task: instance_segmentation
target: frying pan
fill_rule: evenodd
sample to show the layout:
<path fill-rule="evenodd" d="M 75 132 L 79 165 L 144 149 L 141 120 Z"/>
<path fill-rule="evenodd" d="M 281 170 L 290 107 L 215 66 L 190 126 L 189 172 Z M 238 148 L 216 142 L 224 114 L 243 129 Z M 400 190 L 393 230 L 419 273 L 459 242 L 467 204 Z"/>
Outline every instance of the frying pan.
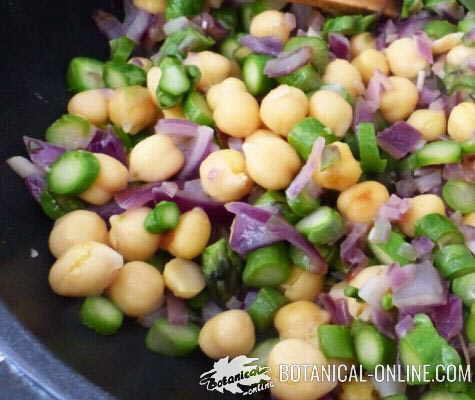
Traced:
<path fill-rule="evenodd" d="M 48 270 L 54 260 L 47 250 L 47 238 L 52 222 L 45 217 L 26 191 L 22 181 L 11 172 L 3 161 L 10 156 L 24 153 L 22 135 L 42 137 L 46 128 L 65 111 L 68 97 L 64 80 L 67 63 L 74 56 L 90 56 L 105 59 L 109 55 L 107 42 L 96 29 L 90 18 L 93 9 L 100 8 L 119 13 L 121 0 L 65 0 L 57 1 L 35 0 L 1 0 L 0 5 L 0 46 L 3 59 L 0 65 L 2 80 L 0 87 L 0 130 L 2 138 L 0 148 L 0 353 L 6 355 L 9 365 L 21 376 L 26 377 L 31 393 L 21 395 L 15 386 L 16 377 L 5 375 L 5 362 L 0 364 L 0 399 L 23 400 L 50 399 L 81 400 L 96 400 L 112 398 L 142 400 L 218 399 L 237 398 L 209 391 L 199 385 L 199 376 L 212 368 L 212 362 L 198 352 L 192 358 L 176 359 L 159 356 L 146 350 L 144 344 L 145 330 L 132 321 L 125 324 L 120 333 L 112 337 L 102 337 L 80 325 L 78 314 L 80 300 L 62 298 L 53 294 L 47 283 Z M 39 252 L 36 258 L 31 258 L 31 248 Z"/>

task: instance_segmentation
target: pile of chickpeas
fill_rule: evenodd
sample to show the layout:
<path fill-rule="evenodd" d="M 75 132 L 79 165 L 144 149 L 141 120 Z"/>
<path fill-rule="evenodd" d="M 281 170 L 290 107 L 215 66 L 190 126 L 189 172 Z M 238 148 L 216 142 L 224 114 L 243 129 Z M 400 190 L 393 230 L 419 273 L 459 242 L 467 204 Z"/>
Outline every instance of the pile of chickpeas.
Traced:
<path fill-rule="evenodd" d="M 206 288 L 201 266 L 194 261 L 207 246 L 211 233 L 211 220 L 200 207 L 181 214 L 177 228 L 164 234 L 152 234 L 145 230 L 144 221 L 151 208 L 140 207 L 109 218 L 110 227 L 95 212 L 83 210 L 73 211 L 56 221 L 49 238 L 50 251 L 57 259 L 50 271 L 49 280 L 53 291 L 62 296 L 91 296 L 106 293 L 127 316 L 141 317 L 163 305 L 165 288 L 181 299 L 190 299 Z M 330 90 L 318 90 L 309 96 L 296 87 L 279 85 L 260 100 L 253 97 L 240 77 L 239 65 L 212 50 L 189 54 L 184 63 L 197 66 L 202 73 L 197 88 L 205 94 L 217 128 L 229 136 L 243 140 L 242 150 L 223 149 L 211 153 L 199 166 L 202 189 L 213 199 L 222 203 L 243 199 L 256 184 L 267 190 L 285 190 L 304 164 L 286 138 L 292 128 L 305 117 L 311 116 L 319 120 L 342 139 L 349 131 L 353 118 L 352 106 L 342 95 Z M 377 51 L 372 33 L 362 33 L 351 38 L 352 60 L 335 59 L 329 63 L 323 76 L 323 83 L 341 85 L 353 97 L 361 96 L 376 69 L 389 77 L 390 88 L 382 93 L 380 111 L 388 123 L 405 120 L 420 132 L 426 141 L 433 141 L 446 134 L 459 143 L 472 137 L 475 124 L 475 103 L 462 103 L 454 107 L 447 120 L 444 111 L 429 109 L 416 109 L 419 97 L 414 79 L 429 65 L 419 52 L 414 38 L 404 38 L 393 41 L 385 51 Z M 330 321 L 330 315 L 313 301 L 322 290 L 324 277 L 294 267 L 291 276 L 281 289 L 290 302 L 277 312 L 273 323 L 281 341 L 269 353 L 268 362 L 274 382 L 273 393 L 281 400 L 313 400 L 319 398 L 335 388 L 336 382 L 280 382 L 277 378 L 279 364 L 287 363 L 323 365 L 329 363 L 318 347 L 317 327 Z M 147 73 L 147 87 L 134 86 L 111 90 L 90 90 L 74 95 L 68 105 L 68 111 L 100 126 L 110 122 L 133 135 L 153 126 L 159 118 L 185 118 L 180 106 L 163 110 L 159 108 L 155 94 L 161 75 L 160 68 L 141 58 L 141 64 Z M 110 156 L 96 153 L 101 172 L 91 187 L 79 196 L 86 202 L 96 205 L 106 204 L 131 182 L 153 182 L 169 180 L 178 173 L 185 163 L 185 156 L 170 137 L 156 133 L 139 142 L 130 152 L 128 168 Z M 346 143 L 337 141 L 340 158 L 324 171 L 316 170 L 312 179 L 321 187 L 338 191 L 337 208 L 349 223 L 373 223 L 381 205 L 390 195 L 385 186 L 375 181 L 359 182 L 363 170 Z M 213 359 L 250 353 L 255 344 L 254 326 L 246 311 L 230 310 L 219 313 L 204 324 L 199 337 L 199 344 L 203 352 Z M 406 235 L 413 238 L 415 221 L 430 213 L 445 214 L 444 202 L 436 194 L 423 194 L 410 199 L 410 209 L 399 225 Z M 289 38 L 290 28 L 282 12 L 272 10 L 256 15 L 250 29 L 253 36 L 276 36 L 285 41 Z M 475 54 L 475 48 L 463 46 L 459 34 L 451 34 L 433 43 L 434 56 L 445 55 L 448 65 L 460 65 Z M 365 305 L 343 295 L 344 288 L 349 285 L 359 288 L 371 277 L 383 272 L 387 266 L 371 266 L 350 281 L 337 284 L 331 290 L 332 295 L 346 298 L 351 315 L 364 319 L 369 317 Z M 370 383 L 345 384 L 338 398 L 345 400 L 376 398 Z M 161 248 L 175 257 L 167 263 L 162 273 L 147 262 Z M 147 10 L 158 2 L 135 0 L 137 6 Z M 475 214 L 466 217 L 466 223 L 475 226 Z"/>

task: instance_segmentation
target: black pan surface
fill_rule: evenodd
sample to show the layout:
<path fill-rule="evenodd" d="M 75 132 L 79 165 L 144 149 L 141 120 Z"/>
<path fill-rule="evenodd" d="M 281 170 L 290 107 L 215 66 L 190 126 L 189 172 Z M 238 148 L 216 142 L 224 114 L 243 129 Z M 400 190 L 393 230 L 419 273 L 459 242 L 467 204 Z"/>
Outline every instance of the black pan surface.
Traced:
<path fill-rule="evenodd" d="M 68 61 L 75 56 L 91 56 L 105 59 L 108 55 L 107 42 L 96 29 L 89 16 L 95 7 L 118 11 L 121 2 L 109 0 L 66 0 L 58 1 L 34 0 L 1 0 L 0 5 L 0 44 L 2 59 L 0 63 L 0 133 L 1 137 L 0 152 L 0 351 L 40 386 L 46 387 L 52 398 L 83 400 L 103 399 L 111 396 L 122 399 L 158 399 L 162 400 L 232 398 L 215 392 L 208 392 L 198 384 L 200 374 L 212 368 L 212 362 L 198 353 L 191 359 L 176 359 L 161 357 L 147 351 L 144 346 L 144 329 L 131 322 L 126 325 L 117 336 L 103 338 L 81 326 L 78 319 L 79 300 L 56 297 L 47 286 L 47 273 L 53 260 L 47 249 L 47 238 L 51 224 L 25 190 L 22 181 L 13 174 L 4 163 L 5 158 L 24 153 L 22 135 L 42 137 L 46 128 L 65 111 L 68 97 L 64 82 L 64 74 Z M 13 399 L 3 386 L 0 390 L 0 399 Z M 30 258 L 31 249 L 38 250 L 39 257 Z"/>

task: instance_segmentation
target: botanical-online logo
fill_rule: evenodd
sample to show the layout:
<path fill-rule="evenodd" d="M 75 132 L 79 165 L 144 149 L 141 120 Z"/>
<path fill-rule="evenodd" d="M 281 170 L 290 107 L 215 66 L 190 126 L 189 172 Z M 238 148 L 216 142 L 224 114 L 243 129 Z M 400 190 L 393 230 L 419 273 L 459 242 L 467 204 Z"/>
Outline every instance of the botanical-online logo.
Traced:
<path fill-rule="evenodd" d="M 247 395 L 268 389 L 272 386 L 269 375 L 268 377 L 269 368 L 257 365 L 258 358 L 251 358 L 242 355 L 229 360 L 228 356 L 215 362 L 212 369 L 204 373 L 200 376 L 200 385 L 206 386 L 207 390 L 214 391 L 218 391 L 223 394 L 225 390 L 234 394 L 240 394 Z M 247 390 L 238 385 L 247 386 L 255 386 Z"/>

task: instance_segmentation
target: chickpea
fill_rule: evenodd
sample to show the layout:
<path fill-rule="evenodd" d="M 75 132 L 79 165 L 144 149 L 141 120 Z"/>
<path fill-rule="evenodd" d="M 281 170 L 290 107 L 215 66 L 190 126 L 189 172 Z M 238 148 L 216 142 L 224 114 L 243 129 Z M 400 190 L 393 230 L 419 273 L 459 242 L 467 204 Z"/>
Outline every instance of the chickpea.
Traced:
<path fill-rule="evenodd" d="M 164 299 L 164 281 L 160 271 L 151 265 L 141 261 L 134 261 L 126 264 L 121 268 L 112 284 L 108 289 L 107 292 L 112 301 L 127 315 L 131 317 L 137 317 L 145 315 L 157 309 L 162 303 Z"/>
<path fill-rule="evenodd" d="M 268 128 L 279 135 L 286 136 L 292 128 L 308 114 L 309 104 L 308 99 L 304 92 L 297 88 L 286 85 L 281 85 L 274 89 L 267 94 L 262 101 L 260 111 L 261 119 Z"/>
<path fill-rule="evenodd" d="M 408 124 L 412 126 L 416 129 L 421 133 L 424 140 L 429 141 L 433 141 L 438 139 L 438 138 L 446 133 L 446 129 L 447 123 L 445 112 L 442 110 L 425 109 L 421 109 L 413 112 L 407 121 Z"/>
<path fill-rule="evenodd" d="M 129 59 L 128 63 L 131 64 L 138 66 L 138 67 L 143 69 L 146 73 L 153 67 L 153 63 L 150 59 L 142 57 L 134 57 L 130 59 Z"/>
<path fill-rule="evenodd" d="M 158 66 L 154 66 L 148 70 L 147 75 L 147 88 L 151 97 L 156 105 L 158 106 L 159 105 L 156 93 L 157 88 L 158 88 L 161 77 L 161 70 Z"/>
<path fill-rule="evenodd" d="M 91 90 L 88 90 L 75 94 L 70 100 L 67 107 L 68 113 L 80 116 L 90 121 L 93 125 L 97 125 L 99 126 L 107 124 L 109 119 L 108 104 L 108 93 L 107 89 L 95 89 Z"/>
<path fill-rule="evenodd" d="M 463 219 L 463 224 L 473 226 L 475 227 L 475 212 L 471 212 L 473 213 L 466 214 Z"/>
<path fill-rule="evenodd" d="M 372 77 L 374 72 L 378 70 L 385 75 L 389 75 L 389 66 L 384 53 L 379 51 L 375 49 L 367 49 L 360 53 L 351 63 L 357 68 L 366 84 L 369 82 Z"/>
<path fill-rule="evenodd" d="M 340 59 L 335 59 L 334 61 L 330 62 L 326 68 L 323 78 L 324 83 L 329 84 L 338 84 L 345 88 L 352 96 L 356 97 L 364 93 L 365 89 L 360 72 L 350 63 L 346 60 Z"/>
<path fill-rule="evenodd" d="M 230 60 L 231 64 L 231 68 L 230 77 L 235 77 L 233 78 L 241 79 L 242 75 L 240 64 L 235 60 Z"/>
<path fill-rule="evenodd" d="M 290 338 L 294 338 L 306 340 L 315 344 L 318 326 L 329 323 L 330 319 L 330 314 L 312 301 L 301 300 L 287 304 L 279 309 L 276 314 L 274 320 L 274 325 L 279 334 L 279 337 L 283 339 Z"/>
<path fill-rule="evenodd" d="M 339 149 L 340 159 L 324 171 L 320 171 L 320 169 L 316 169 L 313 176 L 313 180 L 318 184 L 324 188 L 342 191 L 357 183 L 362 174 L 362 170 L 358 161 L 354 158 L 349 146 L 345 143 L 339 142 L 335 142 L 331 144 Z"/>
<path fill-rule="evenodd" d="M 200 255 L 208 243 L 211 233 L 211 224 L 208 215 L 200 208 L 197 207 L 185 213 L 180 216 L 179 222 L 175 229 L 165 234 L 162 241 L 162 247 L 176 257 L 187 259 L 192 259 Z"/>
<path fill-rule="evenodd" d="M 187 299 L 194 297 L 204 289 L 206 285 L 202 270 L 200 266 L 192 261 L 179 258 L 174 258 L 166 264 L 163 273 L 166 286 L 171 290 L 176 297 Z"/>
<path fill-rule="evenodd" d="M 119 161 L 113 157 L 99 153 L 94 153 L 100 164 L 100 170 L 96 179 L 90 187 L 84 192 L 79 195 L 80 198 L 92 204 L 99 205 L 103 205 L 110 201 L 114 193 L 125 189 L 128 183 L 129 173 L 126 167 Z"/>
<path fill-rule="evenodd" d="M 220 99 L 214 111 L 213 116 L 217 127 L 222 131 L 230 136 L 242 138 L 251 134 L 257 130 L 261 124 L 259 112 L 259 105 L 255 98 L 250 94 L 246 92 L 239 92 L 237 91 Z"/>
<path fill-rule="evenodd" d="M 290 33 L 294 28 L 292 21 L 290 21 L 289 15 L 276 10 L 267 10 L 255 16 L 251 23 L 250 30 L 250 34 L 258 37 L 273 36 L 278 38 L 285 43 L 289 39 Z"/>
<path fill-rule="evenodd" d="M 394 75 L 406 78 L 414 78 L 417 76 L 418 72 L 424 70 L 428 64 L 427 62 L 420 53 L 415 38 L 405 38 L 397 39 L 389 45 L 385 51 L 390 70 Z"/>
<path fill-rule="evenodd" d="M 418 91 L 413 82 L 406 78 L 395 76 L 389 78 L 391 88 L 383 93 L 381 97 L 381 102 L 380 109 L 384 117 L 388 122 L 392 123 L 397 121 L 406 119 L 415 110 L 419 97 Z"/>
<path fill-rule="evenodd" d="M 294 267 L 289 278 L 285 283 L 281 285 L 285 296 L 291 301 L 308 300 L 312 302 L 322 290 L 323 287 L 324 275 L 311 273 L 298 267 Z"/>
<path fill-rule="evenodd" d="M 232 67 L 230 60 L 220 54 L 210 51 L 202 51 L 204 52 L 193 53 L 189 53 L 184 64 L 197 66 L 201 72 L 201 77 L 197 87 L 203 91 L 207 91 L 212 86 L 220 83 L 230 76 Z"/>
<path fill-rule="evenodd" d="M 130 86 L 116 89 L 109 101 L 108 108 L 110 119 L 114 124 L 120 127 L 127 133 L 134 135 L 153 124 L 157 118 L 158 112 L 152 98 L 146 88 L 139 86 Z"/>
<path fill-rule="evenodd" d="M 176 105 L 175 107 L 164 109 L 162 111 L 164 118 L 171 119 L 180 119 L 185 120 L 187 119 L 185 115 L 184 114 L 182 107 L 180 105 Z"/>
<path fill-rule="evenodd" d="M 232 358 L 241 355 L 246 355 L 253 349 L 255 342 L 255 332 L 253 323 L 249 315 L 244 310 L 229 310 L 219 313 L 207 321 L 202 328 L 199 335 L 199 344 L 202 351 L 209 357 L 213 359 L 218 359 L 227 356 Z"/>
<path fill-rule="evenodd" d="M 447 64 L 454 66 L 461 66 L 465 64 L 469 58 L 475 56 L 475 48 L 463 45 L 459 45 L 452 48 L 447 54 L 446 60 Z"/>
<path fill-rule="evenodd" d="M 272 394 L 281 400 L 311 400 L 320 399 L 336 387 L 336 382 L 332 382 L 323 378 L 319 380 L 308 378 L 312 376 L 312 369 L 314 366 L 321 367 L 328 364 L 328 361 L 320 350 L 303 340 L 294 338 L 290 338 L 277 343 L 270 352 L 268 358 L 268 364 L 273 385 L 271 389 Z M 292 366 L 300 369 L 300 379 L 286 379 L 285 375 L 280 376 L 281 370 L 281 366 Z"/>
<path fill-rule="evenodd" d="M 259 130 L 247 138 L 243 145 L 247 171 L 252 180 L 261 186 L 269 190 L 279 190 L 287 187 L 301 168 L 301 162 L 298 155 L 291 145 L 286 141 L 277 135 L 265 130 Z"/>
<path fill-rule="evenodd" d="M 165 11 L 166 7 L 166 0 L 133 0 L 134 5 L 138 8 L 147 12 L 151 14 L 155 14 L 162 13 Z"/>
<path fill-rule="evenodd" d="M 379 397 L 371 381 L 367 380 L 361 381 L 350 381 L 346 382 L 341 385 L 341 391 L 338 396 L 338 400 L 379 400 Z"/>
<path fill-rule="evenodd" d="M 94 212 L 85 210 L 75 210 L 56 220 L 52 230 L 49 236 L 49 248 L 52 254 L 57 258 L 61 256 L 74 245 L 86 242 L 93 241 L 106 244 L 108 243 L 108 234 L 106 224 L 102 218 Z"/>
<path fill-rule="evenodd" d="M 446 35 L 439 39 L 432 42 L 432 50 L 434 54 L 439 55 L 445 53 L 449 51 L 456 46 L 458 46 L 462 41 L 464 34 L 463 32 L 457 32 L 451 33 Z"/>
<path fill-rule="evenodd" d="M 475 125 L 475 104 L 471 102 L 462 102 L 453 108 L 449 116 L 447 128 L 448 134 L 451 138 L 457 142 L 463 142 L 473 137 Z"/>
<path fill-rule="evenodd" d="M 123 265 L 123 259 L 121 255 L 109 247 L 102 243 L 91 241 L 78 243 L 67 250 L 53 265 L 49 273 L 49 282 L 51 287 L 54 292 L 62 296 L 79 297 L 100 295 L 114 280 L 116 275 Z"/>
<path fill-rule="evenodd" d="M 313 94 L 310 100 L 310 115 L 317 119 L 330 129 L 337 137 L 343 137 L 346 133 L 351 125 L 353 117 L 353 111 L 351 106 L 340 94 L 327 90 L 319 90 Z"/>
<path fill-rule="evenodd" d="M 350 47 L 351 53 L 353 58 L 357 56 L 364 51 L 370 49 L 376 49 L 376 41 L 374 37 L 371 33 L 367 32 L 363 32 L 352 37 L 350 43 Z"/>
<path fill-rule="evenodd" d="M 218 201 L 223 202 L 238 200 L 248 194 L 251 190 L 253 186 L 253 182 L 247 174 L 244 156 L 241 152 L 229 149 L 219 150 L 210 154 L 201 164 L 200 171 L 201 184 L 205 192 Z"/>
<path fill-rule="evenodd" d="M 123 255 L 126 260 L 131 261 L 143 261 L 148 259 L 159 249 L 160 235 L 152 234 L 145 230 L 144 223 L 146 217 L 152 209 L 145 207 L 141 207 L 129 210 L 119 215 L 114 215 L 109 219 L 111 227 L 109 234 L 109 240 L 113 248 Z"/>
<path fill-rule="evenodd" d="M 211 87 L 206 94 L 208 104 L 211 109 L 215 110 L 224 97 L 232 96 L 236 92 L 248 92 L 245 83 L 241 80 L 234 77 L 231 77 L 224 80 L 220 83 Z"/>
<path fill-rule="evenodd" d="M 337 201 L 337 206 L 342 215 L 350 221 L 354 223 L 370 223 L 374 221 L 380 208 L 389 198 L 389 193 L 385 186 L 378 182 L 374 181 L 364 181 L 366 182 L 359 183 L 347 189 L 340 194 Z"/>
<path fill-rule="evenodd" d="M 444 202 L 440 197 L 434 194 L 423 194 L 414 197 L 409 200 L 410 204 L 409 210 L 408 210 L 399 223 L 399 226 L 404 233 L 413 238 L 415 234 L 415 225 L 417 221 L 426 215 L 434 213 L 437 213 L 441 215 L 446 215 Z"/>
<path fill-rule="evenodd" d="M 155 134 L 141 141 L 132 149 L 129 159 L 129 166 L 131 179 L 147 182 L 151 182 L 162 181 L 170 178 L 176 174 L 182 167 L 185 161 L 184 155 L 181 150 L 177 147 L 169 136 L 159 134 Z"/>

